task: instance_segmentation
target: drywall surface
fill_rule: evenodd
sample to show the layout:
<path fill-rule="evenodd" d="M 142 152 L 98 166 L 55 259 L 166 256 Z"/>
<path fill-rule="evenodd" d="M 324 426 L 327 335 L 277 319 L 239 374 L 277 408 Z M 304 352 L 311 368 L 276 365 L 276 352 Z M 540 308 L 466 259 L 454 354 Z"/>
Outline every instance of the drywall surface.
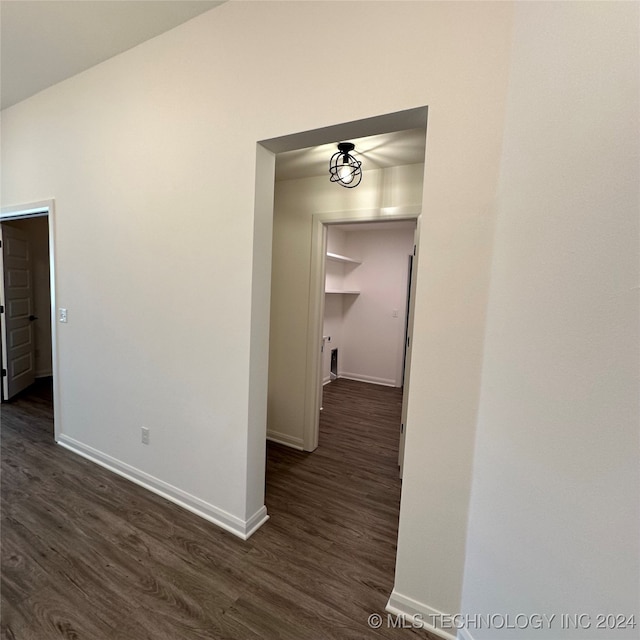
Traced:
<path fill-rule="evenodd" d="M 339 226 L 335 225 L 328 229 L 327 238 L 327 252 L 344 256 L 346 252 L 346 232 L 342 230 Z"/>
<path fill-rule="evenodd" d="M 512 3 L 373 2 L 340 4 L 340 33 L 360 34 L 367 52 L 350 60 L 348 96 L 338 96 L 335 65 L 328 62 L 328 35 L 336 30 L 335 3 L 230 2 L 2 112 L 2 206 L 56 198 L 57 304 L 67 308 L 69 321 L 58 331 L 61 441 L 185 501 L 242 536 L 258 519 L 264 483 L 258 463 L 263 459 L 269 305 L 270 239 L 266 188 L 256 189 L 256 172 L 270 171 L 267 160 L 256 159 L 256 141 L 428 105 L 429 121 L 416 306 L 413 363 L 395 592 L 446 612 L 459 609 L 489 266 L 511 37 Z M 327 202 L 328 211 L 385 205 L 373 193 L 367 205 L 357 204 L 343 188 Z M 308 264 L 292 277 L 292 285 L 308 289 Z M 305 215 L 316 209 L 303 195 L 297 206 Z M 140 426 L 150 428 L 150 445 L 141 445 Z M 368 198 L 365 181 L 356 191 Z M 301 213 L 298 225 L 310 224 Z"/>
<path fill-rule="evenodd" d="M 401 386 L 404 349 L 409 259 L 414 243 L 414 229 L 405 226 L 401 228 L 354 230 L 347 233 L 347 254 L 358 256 L 362 261 L 361 265 L 346 274 L 344 287 L 361 291 L 360 295 L 346 300 L 343 340 L 347 346 L 341 366 L 343 376 L 393 386 Z"/>
<path fill-rule="evenodd" d="M 509 614 L 512 628 L 467 628 L 475 640 L 525 639 L 560 640 L 567 638 L 610 640 L 638 637 L 638 628 L 627 625 L 630 615 L 639 623 L 639 418 L 638 277 L 639 209 L 639 5 L 635 3 L 518 3 L 500 185 L 500 208 L 495 245 L 465 572 L 463 614 Z"/>

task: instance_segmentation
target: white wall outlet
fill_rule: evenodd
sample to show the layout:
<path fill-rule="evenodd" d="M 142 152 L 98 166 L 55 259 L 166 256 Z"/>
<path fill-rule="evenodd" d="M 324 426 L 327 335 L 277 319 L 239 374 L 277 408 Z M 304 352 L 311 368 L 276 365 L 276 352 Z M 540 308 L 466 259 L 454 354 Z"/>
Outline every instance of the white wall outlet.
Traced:
<path fill-rule="evenodd" d="M 67 315 L 67 309 L 65 308 L 59 308 L 59 322 L 62 323 L 66 323 L 68 322 Z"/>
<path fill-rule="evenodd" d="M 392 316 L 393 318 L 397 318 L 398 316 L 398 311 L 397 309 L 393 309 L 392 312 Z"/>
<path fill-rule="evenodd" d="M 141 426 L 141 440 L 142 444 L 148 445 L 150 442 L 150 432 L 149 428 L 143 426 L 142 428 Z"/>

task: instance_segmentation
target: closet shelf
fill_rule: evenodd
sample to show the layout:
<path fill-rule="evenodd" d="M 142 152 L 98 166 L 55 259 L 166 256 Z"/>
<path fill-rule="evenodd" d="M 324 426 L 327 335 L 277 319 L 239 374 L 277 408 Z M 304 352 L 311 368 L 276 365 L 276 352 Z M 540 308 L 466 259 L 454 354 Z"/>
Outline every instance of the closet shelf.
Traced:
<path fill-rule="evenodd" d="M 353 290 L 330 290 L 329 289 L 325 290 L 326 295 L 327 294 L 342 294 L 355 295 L 359 295 L 361 291 Z"/>
<path fill-rule="evenodd" d="M 337 254 L 327 252 L 326 257 L 328 260 L 341 263 L 357 264 L 361 264 L 361 261 Z"/>

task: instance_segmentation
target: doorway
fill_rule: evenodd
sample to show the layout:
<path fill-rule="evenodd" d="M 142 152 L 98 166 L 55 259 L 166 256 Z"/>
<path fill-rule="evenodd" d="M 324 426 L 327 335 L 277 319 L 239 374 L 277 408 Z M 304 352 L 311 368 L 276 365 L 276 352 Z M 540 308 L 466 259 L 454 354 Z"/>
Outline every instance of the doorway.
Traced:
<path fill-rule="evenodd" d="M 57 415 L 59 408 L 59 397 L 57 371 L 55 284 L 54 200 L 3 208 L 0 214 L 0 222 L 4 237 L 2 267 L 1 341 L 3 377 L 2 398 L 4 402 L 28 386 L 35 378 L 52 377 L 54 408 L 54 436 L 56 440 L 59 430 Z M 16 265 L 14 258 L 18 255 L 23 262 Z M 8 379 L 12 373 L 13 377 L 12 384 Z"/>
<path fill-rule="evenodd" d="M 319 432 L 319 410 L 322 404 L 323 362 L 323 351 L 317 347 L 325 341 L 323 328 L 327 295 L 325 291 L 327 255 L 328 232 L 329 228 L 344 228 L 357 229 L 357 225 L 382 225 L 379 230 L 410 226 L 414 238 L 407 245 L 408 252 L 414 253 L 419 245 L 419 224 L 420 206 L 403 205 L 394 207 L 394 216 L 381 216 L 378 211 L 347 211 L 313 215 L 310 286 L 309 291 L 307 351 L 307 377 L 304 424 L 303 450 L 312 451 L 318 446 Z M 407 395 L 410 376 L 410 355 L 408 352 L 403 367 L 391 379 L 380 376 L 370 376 L 369 382 L 376 382 L 393 386 L 403 386 L 403 415 L 399 426 L 401 447 L 398 464 L 402 470 L 404 436 L 406 417 Z M 405 315 L 399 301 L 387 308 L 389 316 L 394 324 Z M 406 325 L 410 334 L 413 315 L 412 306 L 406 300 L 412 301 L 414 297 L 402 292 L 403 303 L 407 309 Z M 395 354 L 399 363 L 405 360 L 404 349 Z M 346 298 L 357 294 L 357 287 L 353 291 L 347 286 Z M 401 262 L 404 272 L 407 256 L 402 254 Z M 410 353 L 410 337 L 406 343 Z M 400 332 L 405 328 L 398 322 Z"/>
<path fill-rule="evenodd" d="M 317 430 L 320 401 L 318 390 L 321 379 L 322 306 L 324 302 L 323 264 L 325 251 L 324 226 L 328 224 L 418 219 L 421 211 L 426 135 L 427 107 L 410 110 L 259 142 L 257 151 L 256 220 L 253 300 L 270 306 L 270 321 L 262 335 L 264 342 L 255 341 L 252 360 L 264 362 L 267 369 L 267 388 L 254 387 L 255 407 L 262 393 L 266 407 L 267 439 L 301 450 L 312 451 L 317 447 Z M 354 140 L 358 151 L 360 142 L 376 139 L 376 144 L 368 147 L 360 157 L 365 167 L 362 183 L 356 189 L 345 189 L 329 182 L 328 161 L 337 141 Z M 295 175 L 280 176 L 279 171 L 285 155 L 293 160 Z M 306 160 L 317 163 L 318 172 L 311 175 L 300 171 Z M 268 251 L 258 241 L 266 231 L 273 240 Z M 399 161 L 389 164 L 378 164 L 386 155 Z M 414 153 L 412 164 L 405 164 L 408 153 Z M 259 425 L 255 422 L 251 425 L 256 434 Z M 260 327 L 254 322 L 256 333 Z"/>
<path fill-rule="evenodd" d="M 50 293 L 48 226 L 48 216 L 39 216 L 23 219 L 0 222 L 0 239 L 2 280 L 0 286 L 2 305 L 0 348 L 2 352 L 2 400 L 6 402 L 33 384 L 37 378 L 50 377 L 52 373 L 51 350 Z"/>
<path fill-rule="evenodd" d="M 417 242 L 417 219 L 326 224 L 326 250 L 324 256 L 324 304 L 322 328 L 322 342 L 320 390 L 322 405 L 329 385 L 338 378 L 352 380 L 371 385 L 377 385 L 382 398 L 381 386 L 399 389 L 402 397 L 405 384 L 409 377 L 406 371 L 406 353 L 409 349 L 410 335 L 411 301 L 410 290 L 412 275 L 406 264 L 411 265 Z M 405 415 L 398 417 L 396 444 L 399 448 L 398 464 L 401 468 Z M 342 355 L 339 361 L 336 356 L 339 351 Z"/>

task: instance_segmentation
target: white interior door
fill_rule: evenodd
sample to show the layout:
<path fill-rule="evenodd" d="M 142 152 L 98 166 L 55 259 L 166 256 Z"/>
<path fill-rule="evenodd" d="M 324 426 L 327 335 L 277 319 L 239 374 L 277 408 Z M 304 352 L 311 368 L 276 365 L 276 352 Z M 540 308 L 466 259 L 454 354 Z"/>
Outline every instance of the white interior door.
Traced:
<path fill-rule="evenodd" d="M 0 223 L 1 263 L 3 277 L 0 280 L 0 295 L 2 308 L 1 321 L 2 361 L 2 379 L 3 399 L 9 399 L 33 383 L 35 379 L 35 350 L 33 322 L 36 318 L 33 314 L 33 303 L 31 259 L 27 235 L 19 229 Z"/>

